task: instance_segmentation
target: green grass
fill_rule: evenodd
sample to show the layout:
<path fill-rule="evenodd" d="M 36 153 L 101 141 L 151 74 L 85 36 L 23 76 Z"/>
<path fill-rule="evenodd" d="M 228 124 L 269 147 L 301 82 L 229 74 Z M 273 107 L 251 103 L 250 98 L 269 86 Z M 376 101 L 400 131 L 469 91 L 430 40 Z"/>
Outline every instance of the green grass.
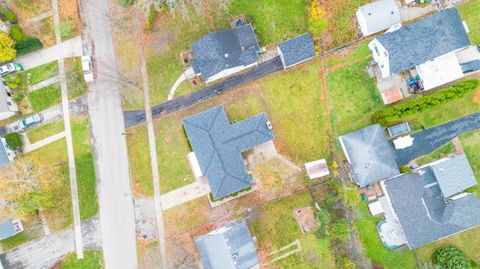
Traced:
<path fill-rule="evenodd" d="M 65 60 L 66 73 L 68 96 L 70 100 L 77 98 L 86 94 L 88 90 L 88 86 L 84 79 L 81 64 L 81 57 L 76 57 L 74 58 L 69 58 Z"/>
<path fill-rule="evenodd" d="M 480 18 L 479 14 L 480 6 L 480 0 L 470 0 L 464 4 L 458 6 L 459 12 L 463 20 L 465 20 L 467 24 L 470 31 L 469 37 L 472 43 L 476 45 L 480 43 Z"/>
<path fill-rule="evenodd" d="M 330 103 L 334 120 L 336 132 L 339 135 L 364 127 L 370 124 L 370 116 L 374 111 L 383 107 L 383 103 L 375 83 L 374 79 L 370 78 L 364 70 L 369 61 L 368 59 L 357 63 L 337 70 L 328 74 L 327 80 L 330 97 Z"/>
<path fill-rule="evenodd" d="M 434 242 L 416 249 L 416 253 L 420 260 L 424 262 L 429 261 L 434 251 L 438 248 L 448 246 L 455 246 L 463 250 L 467 255 L 471 259 L 477 263 L 480 263 L 480 244 L 477 243 L 480 241 L 480 227 L 479 227 L 445 238 L 439 241 Z"/>
<path fill-rule="evenodd" d="M 323 96 L 320 81 L 320 62 L 316 61 L 285 73 L 279 73 L 259 81 L 265 89 L 263 95 L 261 92 L 260 96 L 264 96 L 265 100 L 262 111 L 266 111 L 273 126 L 273 130 L 276 136 L 276 141 L 277 150 L 291 158 L 299 163 L 303 163 L 309 161 L 317 159 L 321 156 L 325 158 L 328 153 L 328 136 L 326 131 Z"/>
<path fill-rule="evenodd" d="M 390 250 L 385 247 L 381 241 L 376 227 L 377 223 L 380 219 L 371 216 L 365 203 L 362 202 L 357 205 L 357 216 L 354 222 L 355 229 L 359 232 L 360 239 L 364 249 L 365 255 L 372 260 L 372 264 L 382 266 L 387 269 L 392 269 L 396 268 L 400 269 L 409 268 L 416 268 L 416 262 L 412 251 L 396 252 L 394 250 Z"/>
<path fill-rule="evenodd" d="M 174 118 L 170 117 L 155 124 L 156 143 L 158 158 L 158 166 L 159 172 L 161 193 L 166 193 L 188 184 L 194 182 L 194 177 L 187 158 L 187 153 L 190 152 L 187 141 L 182 129 L 181 123 Z"/>
<path fill-rule="evenodd" d="M 459 136 L 461 142 L 470 164 L 472 168 L 477 179 L 478 184 L 473 187 L 477 190 L 477 194 L 480 194 L 480 131 L 477 131 Z"/>
<path fill-rule="evenodd" d="M 34 85 L 56 75 L 58 75 L 58 65 L 57 61 L 53 61 L 53 62 L 48 63 L 25 71 L 19 74 L 24 74 L 28 81 L 29 85 Z"/>
<path fill-rule="evenodd" d="M 128 150 L 129 164 L 132 180 L 134 183 L 134 189 L 137 194 L 149 196 L 153 195 L 153 188 L 151 164 L 147 130 L 147 126 L 145 124 L 128 130 L 127 140 Z"/>
<path fill-rule="evenodd" d="M 437 149 L 431 153 L 427 155 L 421 157 L 417 159 L 417 163 L 420 167 L 421 166 L 434 161 L 437 160 L 447 157 L 447 156 L 455 153 L 455 146 L 452 142 L 448 142 L 448 143 Z"/>
<path fill-rule="evenodd" d="M 329 38 L 327 40 L 327 48 L 332 48 L 341 45 L 345 44 L 354 40 L 355 34 L 358 30 L 356 29 L 352 18 L 357 10 L 359 6 L 363 5 L 367 2 L 364 0 L 339 0 L 335 1 L 320 1 L 320 3 L 325 2 L 322 5 L 326 6 L 326 10 L 329 24 L 327 31 L 327 35 Z"/>
<path fill-rule="evenodd" d="M 29 93 L 29 97 L 32 107 L 35 112 L 40 112 L 57 104 L 61 102 L 61 91 L 59 83 L 53 84 Z"/>
<path fill-rule="evenodd" d="M 361 43 L 352 51 L 347 55 L 343 56 L 337 55 L 335 55 L 327 60 L 325 64 L 326 68 L 333 68 L 333 67 L 341 65 L 341 64 L 350 63 L 364 59 L 370 56 L 368 44 L 370 41 L 368 40 Z"/>
<path fill-rule="evenodd" d="M 272 44 L 295 36 L 303 33 L 307 31 L 308 23 L 308 12 L 310 1 L 304 0 L 259 0 L 255 1 L 247 0 L 238 0 L 231 2 L 228 12 L 231 17 L 243 14 L 246 15 L 247 19 L 253 26 L 257 34 L 257 37 L 261 46 Z"/>
<path fill-rule="evenodd" d="M 1 246 L 3 249 L 3 251 L 6 251 L 12 249 L 25 243 L 35 238 L 36 237 L 32 237 L 25 231 L 22 232 L 17 234 L 11 237 L 0 241 Z"/>
<path fill-rule="evenodd" d="M 163 27 L 169 31 L 165 34 L 175 37 L 172 39 L 164 39 L 162 48 L 157 50 L 153 49 L 146 51 L 147 70 L 148 74 L 151 101 L 152 105 L 162 103 L 166 101 L 170 89 L 176 80 L 183 72 L 183 68 L 180 58 L 180 53 L 189 49 L 193 42 L 209 32 L 209 25 L 205 15 L 195 12 L 191 6 L 187 4 L 188 22 L 181 14 L 177 12 L 164 17 L 162 21 Z M 187 93 L 200 88 L 189 85 L 187 81 L 182 84 L 182 92 Z"/>
<path fill-rule="evenodd" d="M 103 255 L 101 251 L 86 250 L 84 253 L 84 259 L 77 260 L 75 253 L 71 253 L 67 254 L 63 261 L 61 262 L 60 269 L 96 269 L 104 268 L 103 259 Z"/>
<path fill-rule="evenodd" d="M 308 234 L 303 234 L 293 215 L 293 210 L 305 207 L 312 204 L 312 200 L 309 192 L 305 192 L 292 196 L 283 198 L 268 204 L 263 207 L 262 212 L 259 216 L 249 219 L 249 227 L 253 236 L 257 238 L 259 246 L 263 253 L 269 253 L 293 242 L 297 239 L 300 239 L 302 246 L 302 252 L 298 254 L 294 254 L 273 264 L 279 268 L 335 268 L 331 253 L 328 247 L 328 241 L 324 239 L 320 240 L 316 238 L 312 231 Z"/>
<path fill-rule="evenodd" d="M 74 149 L 76 171 L 78 190 L 80 212 L 80 216 L 82 220 L 92 217 L 98 213 L 98 206 L 96 194 L 96 179 L 92 146 L 90 141 L 89 126 L 89 122 L 87 117 L 75 117 L 71 119 L 72 135 L 72 141 Z"/>
<path fill-rule="evenodd" d="M 64 121 L 62 120 L 58 120 L 56 121 L 50 122 L 33 129 L 29 130 L 27 133 L 30 143 L 34 143 L 63 131 L 64 129 Z"/>

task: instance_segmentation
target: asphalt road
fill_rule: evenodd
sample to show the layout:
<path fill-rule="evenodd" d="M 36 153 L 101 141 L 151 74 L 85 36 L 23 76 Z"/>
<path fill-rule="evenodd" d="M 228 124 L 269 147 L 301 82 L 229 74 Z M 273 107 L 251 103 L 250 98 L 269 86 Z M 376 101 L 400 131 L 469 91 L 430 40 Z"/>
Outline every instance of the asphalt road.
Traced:
<path fill-rule="evenodd" d="M 397 163 L 401 166 L 407 165 L 411 161 L 419 157 L 430 153 L 449 142 L 456 137 L 462 134 L 473 131 L 480 128 L 480 113 L 475 113 L 435 127 L 429 128 L 411 135 L 414 138 L 413 145 L 404 149 L 396 149 L 391 141 L 390 143 L 397 158 Z"/>
<path fill-rule="evenodd" d="M 113 75 L 108 75 L 103 72 L 98 72 L 94 83 L 89 84 L 88 102 L 95 157 L 95 165 L 97 176 L 97 191 L 99 198 L 99 210 L 101 238 L 104 258 L 105 268 L 110 269 L 137 268 L 136 238 L 134 209 L 129 176 L 129 170 L 125 132 L 123 115 L 121 107 L 121 96 L 118 82 Z M 82 16 L 84 26 L 83 39 L 93 43 L 93 56 L 96 70 L 106 70 L 115 63 L 115 56 L 113 48 L 112 29 L 107 15 L 109 0 L 81 0 Z"/>
<path fill-rule="evenodd" d="M 178 97 L 174 99 L 153 107 L 152 112 L 153 118 L 157 118 L 162 115 L 177 111 L 183 108 L 185 108 L 201 102 L 218 95 L 233 89 L 244 84 L 258 79 L 283 69 L 281 61 L 279 57 L 277 57 L 263 63 L 252 69 L 244 73 L 230 77 L 222 81 L 210 86 L 208 86 L 192 93 Z M 126 128 L 134 126 L 145 122 L 146 119 L 145 110 L 136 110 L 134 111 L 125 111 L 124 114 Z"/>

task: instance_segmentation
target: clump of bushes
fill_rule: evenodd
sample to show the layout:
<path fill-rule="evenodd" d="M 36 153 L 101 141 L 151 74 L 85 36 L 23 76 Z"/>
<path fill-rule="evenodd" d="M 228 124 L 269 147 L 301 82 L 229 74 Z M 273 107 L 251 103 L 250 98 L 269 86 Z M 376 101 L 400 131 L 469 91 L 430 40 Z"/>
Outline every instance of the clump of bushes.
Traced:
<path fill-rule="evenodd" d="M 125 7 L 128 6 L 132 5 L 134 2 L 134 0 L 119 0 L 118 2 L 120 5 Z"/>
<path fill-rule="evenodd" d="M 422 111 L 429 110 L 449 102 L 463 97 L 468 93 L 478 88 L 480 84 L 480 80 L 465 80 L 453 86 L 438 91 L 432 94 L 415 98 L 411 100 L 401 104 L 385 108 L 374 113 L 371 120 L 375 123 L 379 123 L 385 126 L 391 123 L 398 121 Z"/>
<path fill-rule="evenodd" d="M 20 27 L 15 25 L 16 26 L 11 27 L 10 34 L 15 41 L 15 48 L 17 52 L 17 55 L 22 55 L 27 54 L 36 50 L 43 48 L 43 45 L 39 39 L 28 36 L 24 34 Z"/>
<path fill-rule="evenodd" d="M 439 266 L 443 269 L 468 269 L 472 268 L 471 261 L 462 250 L 452 246 L 444 247 L 435 250 L 432 256 L 432 263 Z"/>
<path fill-rule="evenodd" d="M 19 149 L 22 147 L 22 141 L 19 134 L 15 132 L 13 133 L 9 133 L 5 135 L 5 138 L 6 142 L 10 148 L 14 150 Z"/>
<path fill-rule="evenodd" d="M 17 17 L 15 13 L 9 9 L 4 7 L 0 7 L 0 17 L 4 20 L 9 21 L 11 23 L 15 23 L 17 21 Z"/>

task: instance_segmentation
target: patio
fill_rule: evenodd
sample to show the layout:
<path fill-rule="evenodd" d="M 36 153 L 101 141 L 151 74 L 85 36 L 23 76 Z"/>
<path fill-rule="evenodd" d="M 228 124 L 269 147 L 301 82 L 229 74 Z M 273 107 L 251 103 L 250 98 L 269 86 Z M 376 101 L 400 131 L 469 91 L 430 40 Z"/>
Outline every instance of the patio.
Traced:
<path fill-rule="evenodd" d="M 390 249 L 394 249 L 398 247 L 407 243 L 405 236 L 399 222 L 396 219 L 389 204 L 388 198 L 385 196 L 383 196 L 378 199 L 381 204 L 384 211 L 385 220 L 380 221 L 377 225 L 377 230 L 380 236 L 381 240 L 386 247 Z"/>

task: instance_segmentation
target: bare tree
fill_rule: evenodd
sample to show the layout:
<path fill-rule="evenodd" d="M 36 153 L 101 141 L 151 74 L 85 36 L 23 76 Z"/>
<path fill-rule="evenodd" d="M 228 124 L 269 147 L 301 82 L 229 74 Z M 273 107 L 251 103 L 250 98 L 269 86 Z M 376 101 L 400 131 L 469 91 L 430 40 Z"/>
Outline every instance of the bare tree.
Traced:
<path fill-rule="evenodd" d="M 193 253 L 187 249 L 188 243 L 181 240 L 174 239 L 169 243 L 171 243 L 168 249 L 168 264 L 169 268 L 184 269 L 197 268 L 195 261 L 195 258 Z"/>

